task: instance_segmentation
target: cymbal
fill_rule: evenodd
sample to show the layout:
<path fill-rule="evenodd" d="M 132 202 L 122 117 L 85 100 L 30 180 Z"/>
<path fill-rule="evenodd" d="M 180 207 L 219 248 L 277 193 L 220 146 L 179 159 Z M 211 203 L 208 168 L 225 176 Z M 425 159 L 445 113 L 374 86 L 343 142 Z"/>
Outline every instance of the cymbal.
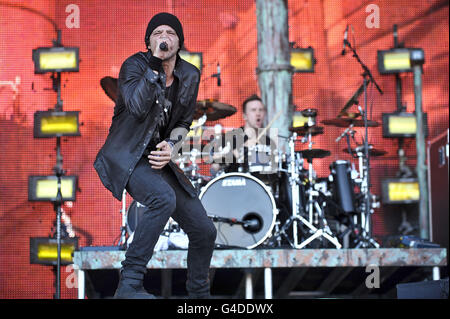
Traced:
<path fill-rule="evenodd" d="M 379 149 L 375 149 L 374 150 L 373 145 L 369 145 L 369 156 L 376 157 L 382 156 L 388 153 L 386 151 Z M 354 149 L 351 150 L 353 154 L 355 154 L 359 152 L 364 152 L 364 148 L 363 146 L 359 146 Z M 349 152 L 348 148 L 344 149 L 343 148 L 343 152 L 349 153 Z"/>
<path fill-rule="evenodd" d="M 196 111 L 194 115 L 194 119 L 198 119 L 206 114 L 208 121 L 213 121 L 217 120 L 233 115 L 237 110 L 236 108 L 230 105 L 211 99 L 197 101 L 196 107 Z"/>
<path fill-rule="evenodd" d="M 306 109 L 301 111 L 301 114 L 306 117 L 315 117 L 317 114 L 318 110 L 317 109 L 309 108 L 311 109 Z"/>
<path fill-rule="evenodd" d="M 343 118 L 355 119 L 363 115 L 359 112 L 349 112 L 343 111 L 345 112 L 341 112 L 338 116 L 338 118 L 345 117 Z"/>
<path fill-rule="evenodd" d="M 108 76 L 104 77 L 100 80 L 100 82 L 101 86 L 108 97 L 115 102 L 116 102 L 118 91 L 118 80 L 119 79 Z"/>
<path fill-rule="evenodd" d="M 326 125 L 330 125 L 340 127 L 349 127 L 352 123 L 354 127 L 365 127 L 364 120 L 359 119 L 347 118 L 335 118 L 337 119 L 333 119 L 323 120 L 322 123 Z M 375 127 L 379 126 L 379 123 L 375 121 L 369 120 L 367 122 L 368 127 Z"/>
<path fill-rule="evenodd" d="M 308 149 L 306 150 L 296 151 L 296 153 L 300 153 L 302 156 L 302 157 L 307 159 L 310 160 L 313 158 L 323 158 L 329 156 L 330 156 L 331 152 L 327 150 L 319 149 Z"/>
<path fill-rule="evenodd" d="M 310 133 L 313 136 L 324 133 L 324 131 L 323 127 L 313 126 L 310 127 L 306 126 L 301 126 L 299 127 L 291 127 L 288 129 L 292 132 L 296 132 L 299 135 L 306 135 Z"/>

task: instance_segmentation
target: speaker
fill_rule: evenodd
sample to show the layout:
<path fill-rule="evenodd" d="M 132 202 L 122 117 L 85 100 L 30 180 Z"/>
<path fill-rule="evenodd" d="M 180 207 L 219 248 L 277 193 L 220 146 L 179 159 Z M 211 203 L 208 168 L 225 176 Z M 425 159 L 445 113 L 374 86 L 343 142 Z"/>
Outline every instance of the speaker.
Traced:
<path fill-rule="evenodd" d="M 400 299 L 448 299 L 449 293 L 449 280 L 447 277 L 446 279 L 409 283 L 399 284 L 395 287 L 397 287 L 397 298 Z"/>
<path fill-rule="evenodd" d="M 429 205 L 430 241 L 438 244 L 442 247 L 449 249 L 449 171 L 449 130 L 447 130 L 432 140 L 428 142 L 427 152 L 428 162 L 428 177 L 429 199 Z M 449 260 L 447 255 L 447 265 Z"/>

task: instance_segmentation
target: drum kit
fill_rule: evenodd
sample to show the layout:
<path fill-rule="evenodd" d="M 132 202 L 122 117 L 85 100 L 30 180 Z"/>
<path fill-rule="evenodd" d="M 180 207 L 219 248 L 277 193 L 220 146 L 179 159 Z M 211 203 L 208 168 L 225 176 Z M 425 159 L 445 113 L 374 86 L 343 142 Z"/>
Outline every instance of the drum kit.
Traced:
<path fill-rule="evenodd" d="M 347 137 L 348 147 L 342 150 L 358 162 L 358 171 L 350 160 L 337 160 L 330 165 L 328 176 L 319 178 L 314 168 L 316 160 L 325 158 L 331 155 L 330 151 L 313 147 L 315 137 L 324 133 L 324 128 L 317 123 L 318 109 L 306 109 L 300 112 L 307 120 L 303 126 L 289 128 L 291 135 L 288 139 L 288 152 L 254 146 L 247 148 L 247 164 L 238 159 L 239 165 L 235 171 L 220 170 L 211 176 L 201 175 L 197 159 L 212 154 L 193 148 L 178 163 L 197 189 L 202 203 L 217 229 L 216 248 L 239 248 L 252 249 L 258 247 L 279 247 L 288 246 L 298 249 L 309 247 L 320 248 L 336 248 L 379 247 L 378 243 L 370 237 L 370 215 L 379 204 L 379 198 L 370 193 L 367 180 L 367 172 L 368 168 L 364 153 L 363 145 L 356 143 L 354 127 L 364 127 L 364 121 L 359 118 L 359 114 L 322 121 L 326 126 L 347 127 L 337 140 Z M 234 113 L 234 107 L 212 100 L 199 102 L 196 118 L 201 120 L 191 129 L 195 130 L 209 120 L 218 120 Z M 382 156 L 387 152 L 373 148 L 370 144 L 370 156 Z M 371 207 L 366 209 L 364 200 L 365 196 L 371 196 Z M 218 149 L 221 156 L 230 150 L 229 145 Z M 223 133 L 215 128 L 215 137 L 205 142 L 216 140 Z M 306 145 L 303 149 L 297 151 L 296 146 L 299 142 Z M 368 121 L 368 127 L 377 127 L 378 122 Z M 258 159 L 264 158 L 263 164 Z"/>
<path fill-rule="evenodd" d="M 379 205 L 379 197 L 371 194 L 368 180 L 369 168 L 365 145 L 356 141 L 356 127 L 378 127 L 378 123 L 367 119 L 360 107 L 358 113 L 349 113 L 346 106 L 336 118 L 321 121 L 323 125 L 346 128 L 336 140 L 346 139 L 347 147 L 342 151 L 353 160 L 337 160 L 329 165 L 329 176 L 318 177 L 315 168 L 316 160 L 325 158 L 331 155 L 330 151 L 313 147 L 315 137 L 324 133 L 324 127 L 317 124 L 318 110 L 309 108 L 300 112 L 306 120 L 303 126 L 289 128 L 291 135 L 287 140 L 287 151 L 253 147 L 247 147 L 248 163 L 240 162 L 236 171 L 228 171 L 221 169 L 210 176 L 200 174 L 200 165 L 205 158 L 216 158 L 217 153 L 223 155 L 230 152 L 230 144 L 205 153 L 206 145 L 223 136 L 222 128 L 217 125 L 212 129 L 214 133 L 210 139 L 200 139 L 200 143 L 181 154 L 176 161 L 198 192 L 201 201 L 209 217 L 215 224 L 217 231 L 216 248 L 223 248 L 290 247 L 296 249 L 309 248 L 343 248 L 380 247 L 371 236 L 370 216 Z M 185 142 L 192 147 L 196 143 L 192 136 L 205 131 L 207 121 L 217 121 L 233 114 L 237 111 L 233 106 L 214 100 L 197 101 L 197 107 L 194 117 L 197 123 L 191 127 L 191 135 Z M 125 244 L 125 233 L 132 237 L 133 229 L 138 221 L 139 203 L 133 201 L 127 210 L 122 204 L 122 228 L 121 243 Z M 167 236 L 171 233 L 184 234 L 175 221 L 170 219 L 162 235 Z M 383 156 L 386 152 L 369 145 L 368 155 L 372 157 Z M 186 248 L 187 236 L 185 241 L 179 241 L 178 247 Z M 263 165 L 256 160 L 259 156 L 266 159 Z M 106 78 L 102 83 L 103 89 L 110 84 Z M 307 146 L 300 150 L 295 148 L 299 143 Z M 354 161 L 359 166 L 356 170 Z"/>

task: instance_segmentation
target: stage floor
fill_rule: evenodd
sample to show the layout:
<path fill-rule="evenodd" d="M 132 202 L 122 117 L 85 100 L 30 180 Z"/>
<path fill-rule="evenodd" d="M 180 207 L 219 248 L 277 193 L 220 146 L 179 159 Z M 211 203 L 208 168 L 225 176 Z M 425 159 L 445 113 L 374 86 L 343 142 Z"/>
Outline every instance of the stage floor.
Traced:
<path fill-rule="evenodd" d="M 379 248 L 375 249 L 233 249 L 215 250 L 211 262 L 211 293 L 213 298 L 321 298 L 326 297 L 349 298 L 396 298 L 396 284 L 440 278 L 442 272 L 447 273 L 447 250 L 443 248 Z M 125 251 L 112 247 L 86 247 L 74 252 L 74 266 L 78 271 L 78 298 L 110 298 L 113 294 L 119 278 L 118 271 L 125 256 Z M 155 252 L 147 267 L 149 270 L 144 283 L 146 290 L 166 298 L 186 298 L 185 286 L 187 250 L 167 250 Z"/>

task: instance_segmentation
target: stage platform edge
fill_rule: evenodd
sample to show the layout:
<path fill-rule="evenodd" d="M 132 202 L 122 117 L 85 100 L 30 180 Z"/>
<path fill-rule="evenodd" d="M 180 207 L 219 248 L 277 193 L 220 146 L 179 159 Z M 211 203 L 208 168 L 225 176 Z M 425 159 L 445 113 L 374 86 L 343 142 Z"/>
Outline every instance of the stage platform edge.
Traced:
<path fill-rule="evenodd" d="M 211 260 L 211 270 L 241 268 L 247 271 L 243 277 L 245 294 L 245 298 L 251 299 L 253 295 L 251 289 L 255 287 L 252 283 L 252 275 L 255 269 L 264 274 L 264 298 L 269 299 L 282 295 L 278 293 L 274 296 L 272 289 L 272 269 L 293 269 L 289 276 L 293 276 L 300 271 L 308 269 L 334 268 L 319 286 L 330 291 L 330 285 L 334 287 L 348 275 L 351 270 L 358 267 L 379 267 L 385 269 L 390 269 L 391 273 L 400 267 L 412 267 L 429 268 L 435 280 L 440 279 L 439 268 L 447 266 L 447 250 L 443 248 L 386 248 L 342 249 L 275 249 L 216 249 Z M 73 260 L 74 266 L 78 271 L 78 298 L 85 299 L 85 271 L 108 269 L 120 269 L 122 261 L 125 257 L 125 251 L 112 247 L 84 247 L 79 250 L 75 251 Z M 149 270 L 154 269 L 164 270 L 187 269 L 187 250 L 167 250 L 155 252 L 147 266 Z M 286 286 L 278 288 L 286 290 Z"/>

